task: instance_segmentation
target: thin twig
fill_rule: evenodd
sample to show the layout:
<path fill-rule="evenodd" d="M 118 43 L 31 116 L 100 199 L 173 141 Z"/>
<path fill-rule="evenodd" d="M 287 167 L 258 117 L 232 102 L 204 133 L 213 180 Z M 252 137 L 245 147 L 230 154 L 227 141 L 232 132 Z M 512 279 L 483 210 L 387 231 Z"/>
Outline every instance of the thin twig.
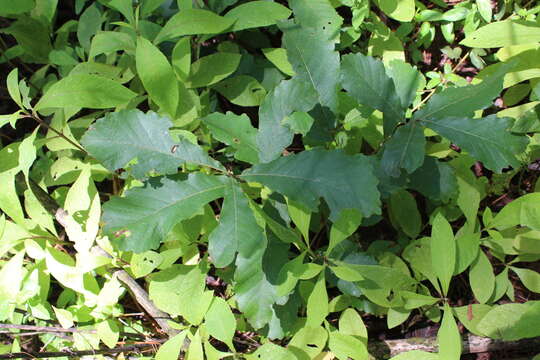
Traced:
<path fill-rule="evenodd" d="M 86 154 L 87 154 L 87 151 L 78 144 L 73 141 L 66 136 L 60 131 L 56 129 L 48 124 L 43 120 L 34 112 L 33 114 L 25 114 L 20 117 L 25 118 L 30 118 L 36 121 L 37 122 L 42 126 L 48 129 L 56 134 L 69 143 L 74 146 L 79 150 Z"/>

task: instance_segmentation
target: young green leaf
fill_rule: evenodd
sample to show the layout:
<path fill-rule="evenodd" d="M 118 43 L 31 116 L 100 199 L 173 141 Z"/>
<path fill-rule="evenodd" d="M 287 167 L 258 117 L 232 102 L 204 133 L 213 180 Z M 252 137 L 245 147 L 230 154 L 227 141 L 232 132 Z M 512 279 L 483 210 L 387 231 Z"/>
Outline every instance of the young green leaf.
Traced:
<path fill-rule="evenodd" d="M 356 209 L 365 217 L 380 213 L 380 206 L 379 193 L 377 189 L 377 180 L 373 174 L 370 162 L 364 155 L 348 156 L 340 151 L 313 150 L 281 158 L 267 164 L 259 164 L 244 172 L 241 177 L 247 180 L 261 183 L 293 200 L 303 204 L 313 211 L 316 212 L 320 197 L 324 198 L 331 211 L 330 219 L 336 221 L 339 217 L 340 212 L 345 209 Z M 348 180 L 355 179 L 354 183 Z"/>
<path fill-rule="evenodd" d="M 278 3 L 258 0 L 245 3 L 233 8 L 224 15 L 225 18 L 234 21 L 231 31 L 238 31 L 252 28 L 263 27 L 273 25 L 280 20 L 286 19 L 290 16 L 291 12 L 289 9 Z"/>
<path fill-rule="evenodd" d="M 92 39 L 91 45 L 90 47 L 89 58 L 93 58 L 101 54 L 109 54 L 118 51 L 123 51 L 131 53 L 135 50 L 136 46 L 133 37 L 126 33 L 119 32 L 115 31 L 103 31 L 96 34 Z"/>
<path fill-rule="evenodd" d="M 198 88 L 214 84 L 226 78 L 230 75 L 235 72 L 239 65 L 242 55 L 234 53 L 218 52 L 201 58 L 192 64 L 190 75 L 186 81 L 186 88 Z"/>
<path fill-rule="evenodd" d="M 346 308 L 342 313 L 339 319 L 339 331 L 344 334 L 355 336 L 360 338 L 367 347 L 368 335 L 367 329 L 361 317 L 355 309 L 351 308 Z"/>
<path fill-rule="evenodd" d="M 514 271 L 518 276 L 527 289 L 531 291 L 536 293 L 540 293 L 540 274 L 534 270 L 528 269 L 523 268 L 511 267 L 512 271 Z"/>
<path fill-rule="evenodd" d="M 461 357 L 462 346 L 461 337 L 451 309 L 449 305 L 445 303 L 444 309 L 444 313 L 441 325 L 437 335 L 439 346 L 439 360 L 459 360 Z"/>
<path fill-rule="evenodd" d="M 126 192 L 126 196 L 121 198 L 117 197 L 110 199 L 104 206 L 103 220 L 105 224 L 104 231 L 110 235 L 110 239 L 118 244 L 121 249 L 139 252 L 157 248 L 161 242 L 176 223 L 180 221 L 191 217 L 196 210 L 201 208 L 207 203 L 218 198 L 222 197 L 226 183 L 222 177 L 205 175 L 201 173 L 191 173 L 186 181 L 176 181 L 166 178 L 162 178 L 145 184 L 144 188 L 135 188 Z"/>
<path fill-rule="evenodd" d="M 496 228 L 500 230 L 504 230 L 516 225 L 520 225 L 529 227 L 532 229 L 540 231 L 540 193 L 531 193 L 520 197 L 506 205 L 495 217 L 488 225 L 492 228 Z"/>
<path fill-rule="evenodd" d="M 479 251 L 476 260 L 472 264 L 469 273 L 469 278 L 471 287 L 474 294 L 479 303 L 486 303 L 490 298 L 495 287 L 495 276 L 491 264 L 483 251 Z"/>
<path fill-rule="evenodd" d="M 229 306 L 226 301 L 219 297 L 214 297 L 211 305 L 205 316 L 205 323 L 209 334 L 213 337 L 223 342 L 232 350 L 234 350 L 234 346 L 232 342 L 236 327 L 236 320 Z"/>
<path fill-rule="evenodd" d="M 164 112 L 174 118 L 177 110 L 179 98 L 179 91 L 176 77 L 170 64 L 164 54 L 155 46 L 151 42 L 144 38 L 138 36 L 135 56 L 137 73 L 150 97 L 160 108 Z"/>
<path fill-rule="evenodd" d="M 240 115 L 236 115 L 231 112 L 224 114 L 215 112 L 201 119 L 209 128 L 214 138 L 236 149 L 234 155 L 236 159 L 254 164 L 258 163 L 258 154 L 259 150 L 256 141 L 257 130 L 252 127 L 249 117 L 245 114 Z"/>
<path fill-rule="evenodd" d="M 132 160 L 137 159 L 137 163 L 132 166 L 133 175 L 137 178 L 143 178 L 148 172 L 153 170 L 163 174 L 170 174 L 175 173 L 180 165 L 187 162 L 224 171 L 223 165 L 211 158 L 198 146 L 185 139 L 175 143 L 168 131 L 172 124 L 168 118 L 160 116 L 152 112 L 144 113 L 136 109 L 110 113 L 100 119 L 87 131 L 81 140 L 81 142 L 91 155 L 101 162 L 106 167 L 112 171 L 125 167 Z"/>
<path fill-rule="evenodd" d="M 354 360 L 364 360 L 368 358 L 367 348 L 362 341 L 355 337 L 351 335 L 344 334 L 340 332 L 336 331 L 329 332 L 329 339 L 328 346 L 331 351 L 340 359 L 346 359 L 350 358 Z"/>
<path fill-rule="evenodd" d="M 415 4 L 414 0 L 375 0 L 381 10 L 390 17 L 401 22 L 409 22 L 413 19 L 415 12 Z"/>
<path fill-rule="evenodd" d="M 513 20 L 510 19 L 502 21 L 495 22 L 486 25 L 468 34 L 460 44 L 474 48 L 495 48 L 523 44 L 536 43 L 540 41 L 540 26 L 534 22 L 522 20 Z"/>
<path fill-rule="evenodd" d="M 362 216 L 357 210 L 353 209 L 343 210 L 340 214 L 340 216 L 337 221 L 333 223 L 330 231 L 329 244 L 327 249 L 325 253 L 328 255 L 331 254 L 332 250 L 348 237 L 352 235 L 360 225 L 362 221 Z"/>
<path fill-rule="evenodd" d="M 282 48 L 263 48 L 262 51 L 265 57 L 272 63 L 282 72 L 287 75 L 292 76 L 296 75 L 287 57 L 287 51 Z"/>
<path fill-rule="evenodd" d="M 393 130 L 398 123 L 404 120 L 405 113 L 401 103 L 401 100 L 396 91 L 393 80 L 387 74 L 381 61 L 359 53 L 346 55 L 342 59 L 341 81 L 344 88 L 352 96 L 361 104 L 368 106 L 383 112 L 384 116 L 384 132 L 385 136 L 391 135 Z"/>
<path fill-rule="evenodd" d="M 155 355 L 155 360 L 163 360 L 176 359 L 179 357 L 181 349 L 184 344 L 185 339 L 187 334 L 187 330 L 181 332 L 173 337 L 169 339 L 164 343 L 159 348 Z"/>
<path fill-rule="evenodd" d="M 20 92 L 19 87 L 18 73 L 18 69 L 16 68 L 15 68 L 8 74 L 6 82 L 8 90 L 8 92 L 13 101 L 22 109 L 24 109 Z"/>
<path fill-rule="evenodd" d="M 520 162 L 516 159 L 516 155 L 522 154 L 527 145 L 528 141 L 527 137 L 513 134 L 508 131 L 512 124 L 511 118 L 500 118 L 495 115 L 491 115 L 486 117 L 478 119 L 474 119 L 461 117 L 447 117 L 431 120 L 423 120 L 422 123 L 453 142 L 469 153 L 473 157 L 483 163 L 485 167 L 497 173 L 501 173 L 504 168 L 511 166 L 516 168 L 520 166 Z"/>
<path fill-rule="evenodd" d="M 326 287 L 326 283 L 325 279 L 324 272 L 321 272 L 314 286 L 312 291 L 307 300 L 307 316 L 306 325 L 309 327 L 317 327 L 321 325 L 328 314 L 328 295 Z"/>
<path fill-rule="evenodd" d="M 234 23 L 234 19 L 225 18 L 207 10 L 199 9 L 184 9 L 170 18 L 155 38 L 154 43 L 157 44 L 180 36 L 191 35 L 216 34 L 223 32 L 231 27 Z"/>
<path fill-rule="evenodd" d="M 49 87 L 47 91 L 35 106 L 36 110 L 51 108 L 75 107 L 95 109 L 104 109 L 116 107 L 125 104 L 138 95 L 116 81 L 101 76 L 86 74 L 76 74 L 65 77 Z"/>
<path fill-rule="evenodd" d="M 456 259 L 456 244 L 451 226 L 442 214 L 438 213 L 434 219 L 432 225 L 431 248 L 431 253 L 432 265 L 442 286 L 442 290 L 444 295 L 448 294 L 449 285 L 454 272 Z"/>

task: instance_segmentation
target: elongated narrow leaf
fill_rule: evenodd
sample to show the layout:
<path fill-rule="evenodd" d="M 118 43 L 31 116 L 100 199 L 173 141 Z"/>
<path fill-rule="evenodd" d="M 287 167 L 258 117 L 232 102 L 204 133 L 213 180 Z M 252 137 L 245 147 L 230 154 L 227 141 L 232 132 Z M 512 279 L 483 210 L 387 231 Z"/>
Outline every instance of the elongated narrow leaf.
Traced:
<path fill-rule="evenodd" d="M 318 102 L 333 111 L 337 109 L 337 100 L 339 80 L 339 53 L 334 50 L 335 46 L 333 42 L 320 36 L 320 32 L 313 29 L 306 29 L 292 23 L 288 23 L 281 26 L 280 27 L 284 33 L 283 40 L 287 53 L 288 58 L 296 74 L 295 78 L 311 84 L 318 94 Z"/>
<path fill-rule="evenodd" d="M 36 110 L 50 108 L 75 107 L 98 109 L 112 108 L 126 103 L 137 95 L 135 93 L 117 82 L 101 76 L 86 74 L 76 74 L 65 77 L 51 86 L 40 100 L 35 107 Z"/>
<path fill-rule="evenodd" d="M 301 202 L 315 213 L 317 209 L 320 197 L 324 198 L 331 210 L 330 219 L 335 222 L 339 217 L 340 212 L 345 209 L 356 209 L 365 217 L 380 213 L 380 202 L 377 187 L 378 181 L 374 175 L 370 161 L 364 155 L 348 156 L 339 150 L 327 151 L 318 149 L 278 159 L 270 163 L 257 165 L 243 173 L 242 178 L 261 183 L 295 201 Z"/>
<path fill-rule="evenodd" d="M 503 90 L 503 81 L 505 74 L 515 65 L 511 64 L 502 64 L 497 70 L 478 85 L 470 85 L 463 87 L 454 87 L 448 88 L 435 95 L 427 102 L 425 106 L 415 113 L 413 119 L 429 120 L 436 121 L 439 119 L 447 117 L 472 117 L 474 111 L 486 108 L 492 104 L 492 100 Z"/>
<path fill-rule="evenodd" d="M 404 110 L 401 104 L 401 100 L 396 91 L 393 80 L 387 74 L 381 61 L 360 53 L 345 55 L 342 60 L 341 81 L 343 86 L 348 92 L 352 96 L 360 103 L 372 107 L 384 113 L 384 132 L 386 136 L 390 135 L 394 127 L 404 119 Z"/>
<path fill-rule="evenodd" d="M 431 258 L 433 268 L 441 284 L 444 296 L 448 293 L 449 285 L 454 272 L 456 257 L 456 245 L 452 229 L 450 225 L 443 215 L 439 213 L 433 221 L 431 243 Z"/>
<path fill-rule="evenodd" d="M 257 135 L 257 142 L 259 149 L 259 160 L 262 162 L 268 162 L 273 160 L 280 156 L 285 147 L 290 145 L 293 139 L 293 131 L 287 126 L 283 124 L 283 120 L 295 111 L 307 112 L 313 108 L 317 102 L 317 94 L 311 84 L 296 79 L 292 79 L 287 81 L 283 81 L 270 93 L 266 97 L 259 109 L 259 131 Z"/>
<path fill-rule="evenodd" d="M 135 55 L 137 72 L 141 80 L 151 99 L 159 106 L 161 110 L 173 117 L 176 115 L 179 97 L 179 91 L 176 77 L 170 64 L 165 56 L 159 49 L 146 39 L 139 37 L 137 40 L 137 46 Z"/>
<path fill-rule="evenodd" d="M 446 117 L 439 119 L 421 121 L 422 123 L 453 142 L 469 153 L 474 158 L 482 162 L 484 166 L 493 171 L 499 173 L 508 166 L 519 167 L 520 163 L 515 156 L 520 154 L 525 150 L 528 140 L 525 136 L 512 134 L 508 130 L 512 125 L 512 120 L 509 118 L 500 118 L 495 115 L 491 115 L 487 117 L 479 119 L 473 119 L 461 117 Z"/>
<path fill-rule="evenodd" d="M 193 173 L 184 181 L 176 181 L 166 178 L 159 179 L 159 184 L 154 181 L 145 184 L 145 187 L 129 190 L 124 198 L 114 197 L 103 206 L 104 211 L 103 220 L 105 224 L 104 230 L 112 240 L 117 242 L 121 249 L 139 252 L 157 248 L 160 243 L 175 224 L 182 220 L 189 218 L 207 203 L 223 196 L 226 181 L 223 177 L 205 175 L 201 173 Z"/>
<path fill-rule="evenodd" d="M 250 236 L 249 232 L 251 224 L 249 216 L 244 215 L 246 211 L 251 211 L 247 205 L 247 201 L 241 188 L 233 180 L 229 180 L 229 184 L 225 190 L 224 200 L 220 216 L 220 223 L 212 232 L 209 237 L 208 244 L 208 250 L 213 262 L 216 267 L 224 267 L 232 263 L 238 249 L 238 244 L 244 239 Z"/>
<path fill-rule="evenodd" d="M 215 112 L 203 118 L 203 122 L 208 126 L 214 138 L 230 146 L 236 150 L 234 155 L 236 159 L 254 164 L 258 162 L 258 148 L 256 142 L 257 130 L 251 125 L 249 117 L 246 114 L 236 115 L 231 112 L 224 114 Z"/>
<path fill-rule="evenodd" d="M 258 0 L 247 2 L 233 8 L 223 16 L 227 19 L 234 20 L 232 31 L 238 31 L 246 29 L 274 25 L 277 21 L 287 19 L 291 13 L 289 9 L 282 5 L 276 2 L 271 2 Z"/>
<path fill-rule="evenodd" d="M 217 34 L 226 30 L 232 26 L 234 22 L 234 19 L 225 18 L 207 10 L 199 9 L 185 9 L 172 16 L 159 33 L 154 41 L 155 44 L 177 37 L 187 35 Z"/>
<path fill-rule="evenodd" d="M 521 44 L 536 43 L 540 41 L 540 25 L 534 22 L 519 20 L 505 20 L 486 25 L 467 35 L 461 44 L 469 47 L 482 48 L 489 48 L 502 47 Z"/>
<path fill-rule="evenodd" d="M 167 130 L 173 125 L 168 118 L 160 116 L 152 112 L 144 113 L 138 110 L 134 109 L 107 114 L 104 118 L 98 120 L 86 133 L 82 139 L 82 143 L 91 155 L 112 171 L 125 167 L 132 159 L 137 159 L 137 163 L 132 166 L 133 175 L 138 178 L 144 177 L 149 171 L 154 170 L 162 174 L 168 174 L 175 173 L 181 164 L 188 162 L 217 169 L 224 170 L 221 164 L 211 158 L 197 145 L 183 139 L 179 142 L 174 142 Z"/>
<path fill-rule="evenodd" d="M 478 251 L 477 257 L 471 265 L 469 273 L 469 279 L 472 291 L 479 303 L 484 304 L 489 300 L 495 288 L 495 276 L 493 272 L 493 269 L 489 260 L 483 251 Z"/>
<path fill-rule="evenodd" d="M 406 125 L 398 127 L 394 134 L 385 144 L 383 149 L 383 153 L 381 161 L 381 167 L 387 174 L 394 177 L 398 177 L 402 173 L 400 169 L 404 169 L 410 174 L 419 168 L 423 164 L 425 157 L 425 148 L 426 142 L 422 126 L 415 121 L 409 121 Z"/>
<path fill-rule="evenodd" d="M 462 348 L 461 337 L 451 309 L 449 305 L 445 303 L 444 309 L 444 313 L 440 329 L 437 335 L 439 346 L 439 360 L 459 360 L 461 357 L 461 352 Z"/>
<path fill-rule="evenodd" d="M 318 278 L 314 286 L 312 291 L 307 300 L 307 315 L 306 326 L 314 328 L 320 326 L 328 314 L 328 296 L 326 287 L 325 276 L 324 277 L 325 272 L 324 271 L 320 273 Z"/>

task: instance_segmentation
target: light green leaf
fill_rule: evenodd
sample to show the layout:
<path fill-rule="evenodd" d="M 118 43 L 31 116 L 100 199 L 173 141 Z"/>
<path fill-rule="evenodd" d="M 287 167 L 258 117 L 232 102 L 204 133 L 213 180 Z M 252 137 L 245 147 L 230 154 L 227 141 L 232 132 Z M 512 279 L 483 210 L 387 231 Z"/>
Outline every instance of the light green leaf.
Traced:
<path fill-rule="evenodd" d="M 115 10 L 116 10 L 122 14 L 130 23 L 134 23 L 133 10 L 132 0 L 98 0 L 106 6 Z"/>
<path fill-rule="evenodd" d="M 73 327 L 74 323 L 74 318 L 73 314 L 69 311 L 65 309 L 63 309 L 57 308 L 53 306 L 53 310 L 55 314 L 56 318 L 58 322 L 62 328 L 67 329 Z M 99 332 L 98 335 L 99 337 Z"/>
<path fill-rule="evenodd" d="M 439 346 L 439 360 L 459 360 L 461 357 L 461 352 L 462 348 L 461 337 L 451 309 L 449 305 L 445 303 L 443 317 L 441 325 L 437 335 Z"/>
<path fill-rule="evenodd" d="M 279 273 L 277 280 L 277 284 L 278 284 L 276 288 L 277 296 L 284 296 L 289 294 L 296 286 L 305 269 L 307 264 L 304 264 L 303 261 L 305 257 L 305 252 L 300 254 L 300 255 L 289 261 L 283 266 Z"/>
<path fill-rule="evenodd" d="M 121 249 L 139 252 L 157 248 L 161 242 L 176 223 L 191 217 L 195 212 L 209 202 L 223 196 L 225 185 L 225 179 L 215 176 L 210 176 L 199 173 L 191 173 L 186 181 L 176 181 L 166 178 L 155 179 L 147 184 L 142 188 L 134 188 L 126 192 L 126 196 L 122 198 L 115 197 L 105 203 L 103 219 L 105 225 L 104 230 Z"/>
<path fill-rule="evenodd" d="M 234 104 L 247 107 L 256 106 L 260 105 L 266 95 L 266 89 L 254 78 L 247 75 L 240 75 L 226 79 L 213 86 L 214 91 L 215 90 L 225 97 Z"/>
<path fill-rule="evenodd" d="M 326 317 L 329 313 L 328 309 L 328 295 L 327 293 L 324 272 L 321 272 L 319 275 L 314 287 L 312 291 L 307 299 L 307 315 L 306 326 L 311 327 L 317 327 L 321 325 Z"/>
<path fill-rule="evenodd" d="M 484 21 L 488 23 L 491 22 L 492 18 L 493 9 L 490 0 L 476 0 L 476 4 L 479 12 Z"/>
<path fill-rule="evenodd" d="M 392 214 L 392 218 L 394 219 L 405 234 L 414 239 L 419 235 L 422 228 L 422 221 L 420 213 L 417 206 L 415 198 L 407 191 L 402 189 L 392 193 L 390 197 L 389 208 Z"/>
<path fill-rule="evenodd" d="M 380 206 L 379 193 L 377 189 L 377 180 L 373 174 L 370 162 L 364 155 L 348 156 L 339 151 L 312 150 L 281 158 L 267 164 L 256 165 L 243 173 L 241 177 L 247 180 L 261 183 L 293 200 L 302 203 L 312 211 L 316 213 L 320 197 L 323 197 L 331 210 L 330 219 L 335 222 L 343 209 L 356 209 L 365 217 L 380 213 Z M 355 179 L 354 183 L 348 180 Z"/>
<path fill-rule="evenodd" d="M 205 322 L 209 335 L 223 342 L 232 350 L 235 350 L 232 341 L 236 328 L 236 320 L 229 306 L 226 301 L 219 297 L 214 297 L 211 305 L 205 316 Z"/>
<path fill-rule="evenodd" d="M 24 13 L 28 12 L 34 8 L 35 4 L 35 0 L 20 0 L 16 1 L 10 0 L 0 0 L 0 16 L 15 15 Z"/>
<path fill-rule="evenodd" d="M 118 325 L 113 319 L 109 319 L 98 323 L 97 322 L 96 327 L 97 333 L 101 341 L 111 349 L 115 347 L 118 341 L 120 333 Z"/>
<path fill-rule="evenodd" d="M 309 132 L 315 122 L 314 118 L 305 112 L 293 112 L 291 115 L 286 117 L 281 123 L 285 125 L 290 128 L 293 132 L 297 134 L 301 134 L 304 136 Z"/>
<path fill-rule="evenodd" d="M 392 18 L 401 22 L 409 22 L 413 19 L 415 12 L 415 4 L 414 0 L 377 0 L 378 5 L 381 10 L 387 15 Z"/>
<path fill-rule="evenodd" d="M 531 291 L 536 293 L 540 293 L 540 274 L 534 270 L 528 269 L 523 268 L 511 267 L 511 270 L 515 272 L 519 277 L 521 281 L 526 288 Z"/>
<path fill-rule="evenodd" d="M 183 345 L 187 334 L 187 330 L 183 331 L 171 338 L 161 345 L 155 355 L 155 360 L 165 360 L 176 359 L 179 357 L 181 349 Z"/>
<path fill-rule="evenodd" d="M 332 250 L 344 240 L 355 232 L 360 225 L 362 221 L 362 216 L 357 210 L 353 209 L 343 210 L 340 215 L 337 221 L 333 223 L 330 231 L 329 244 L 327 249 L 325 253 L 328 255 L 331 254 Z"/>
<path fill-rule="evenodd" d="M 20 289 L 24 274 L 23 263 L 25 251 L 22 251 L 11 257 L 6 263 L 5 261 L 0 270 L 0 320 L 3 321 L 10 318 L 16 307 L 16 299 Z"/>
<path fill-rule="evenodd" d="M 287 206 L 288 212 L 291 218 L 297 229 L 299 229 L 302 235 L 307 243 L 309 240 L 309 232 L 311 217 L 311 211 L 304 206 L 300 204 L 293 201 L 287 199 Z"/>
<path fill-rule="evenodd" d="M 242 55 L 234 53 L 218 52 L 201 58 L 191 65 L 191 72 L 186 82 L 186 88 L 197 88 L 214 84 L 224 79 L 234 72 L 239 66 Z"/>
<path fill-rule="evenodd" d="M 318 95 L 318 102 L 333 111 L 337 111 L 337 101 L 339 81 L 339 53 L 334 50 L 335 46 L 333 42 L 320 36 L 320 32 L 313 29 L 305 29 L 291 23 L 283 23 L 280 27 L 284 33 L 283 38 L 283 44 L 287 51 L 288 58 L 296 74 L 295 78 L 308 83 L 315 89 Z"/>
<path fill-rule="evenodd" d="M 344 334 L 338 331 L 334 331 L 329 333 L 329 339 L 328 346 L 331 351 L 336 355 L 338 359 L 342 360 L 346 360 L 350 358 L 354 360 L 366 360 L 368 357 L 367 349 L 363 342 L 357 338 L 351 335 Z"/>
<path fill-rule="evenodd" d="M 170 18 L 160 32 L 159 32 L 154 41 L 155 44 L 181 36 L 188 35 L 217 34 L 231 28 L 235 20 L 222 17 L 210 11 L 201 9 L 184 9 Z"/>
<path fill-rule="evenodd" d="M 91 45 L 90 47 L 89 58 L 93 58 L 98 55 L 103 54 L 109 54 L 118 51 L 123 51 L 130 53 L 134 51 L 136 46 L 133 37 L 128 34 L 114 31 L 103 31 L 96 34 L 92 39 Z"/>
<path fill-rule="evenodd" d="M 201 335 L 200 334 L 200 330 L 198 329 L 195 334 L 191 337 L 191 341 L 185 357 L 185 360 L 195 360 L 204 359 L 204 355 L 203 351 Z"/>
<path fill-rule="evenodd" d="M 293 9 L 295 20 L 304 28 L 310 29 L 317 32 L 322 33 L 323 40 L 331 40 L 335 41 L 339 40 L 339 36 L 340 30 L 343 20 L 334 8 L 329 0 L 289 0 L 289 6 Z"/>
<path fill-rule="evenodd" d="M 339 331 L 343 334 L 355 336 L 360 338 L 367 347 L 368 335 L 367 329 L 361 317 L 355 309 L 351 308 L 346 308 L 342 313 L 339 319 Z"/>
<path fill-rule="evenodd" d="M 439 360 L 439 358 L 438 354 L 434 353 L 427 352 L 419 350 L 411 350 L 413 351 L 404 352 L 397 355 L 391 358 L 390 360 Z"/>
<path fill-rule="evenodd" d="M 350 264 L 339 261 L 334 261 L 337 265 L 331 267 L 332 270 L 337 277 L 344 280 L 353 282 L 365 280 L 370 280 L 370 282 L 374 283 L 381 289 L 408 289 L 417 282 L 414 279 L 395 268 L 377 265 L 362 265 Z M 367 284 L 372 286 L 372 284 Z"/>
<path fill-rule="evenodd" d="M 516 168 L 520 166 L 520 162 L 516 159 L 516 155 L 521 154 L 526 148 L 528 141 L 527 137 L 513 134 L 509 130 L 513 124 L 511 118 L 499 118 L 495 115 L 491 115 L 486 117 L 478 119 L 473 119 L 461 117 L 447 117 L 431 120 L 423 120 L 422 123 L 453 142 L 469 153 L 473 157 L 483 163 L 485 167 L 497 173 L 501 173 L 503 169 L 510 165 Z"/>
<path fill-rule="evenodd" d="M 537 301 L 532 301 L 528 303 L 530 304 L 525 312 L 506 332 L 503 336 L 503 340 L 509 341 L 518 340 L 526 338 L 534 338 L 540 336 L 540 330 L 537 324 L 540 317 L 540 303 Z"/>
<path fill-rule="evenodd" d="M 324 349 L 328 338 L 328 331 L 321 326 L 315 328 L 309 327 L 303 327 L 298 331 L 295 334 L 288 345 L 288 349 L 298 355 L 300 355 L 294 359 L 302 359 L 304 358 L 299 356 L 305 354 L 311 359 L 318 359 L 317 355 Z M 300 350 L 304 353 L 301 353 L 297 350 Z"/>
<path fill-rule="evenodd" d="M 185 37 L 180 39 L 179 39 L 173 49 L 171 62 L 174 70 L 177 76 L 180 80 L 185 81 L 190 73 L 191 65 L 191 37 Z"/>
<path fill-rule="evenodd" d="M 396 91 L 393 80 L 387 74 L 383 64 L 380 60 L 358 53 L 355 54 L 345 55 L 342 59 L 341 81 L 345 90 L 361 104 L 368 106 L 383 112 L 384 116 L 384 132 L 386 136 L 391 135 L 393 130 L 398 123 L 404 120 L 404 110 L 401 103 L 401 100 Z"/>
<path fill-rule="evenodd" d="M 472 290 L 479 303 L 486 303 L 490 298 L 495 287 L 495 276 L 491 264 L 483 251 L 479 251 L 476 260 L 472 264 L 469 273 L 469 279 Z"/>
<path fill-rule="evenodd" d="M 307 112 L 313 108 L 317 102 L 317 93 L 313 87 L 309 83 L 296 79 L 283 81 L 270 92 L 265 98 L 259 109 L 259 131 L 257 137 L 257 142 L 259 149 L 259 158 L 261 162 L 268 162 L 273 160 L 280 156 L 285 148 L 291 144 L 294 133 L 289 127 L 283 124 L 283 120 L 295 111 Z"/>
<path fill-rule="evenodd" d="M 179 166 L 186 162 L 208 167 L 223 171 L 223 166 L 218 162 L 212 159 L 198 146 L 183 138 L 179 142 L 175 142 L 169 134 L 168 130 L 172 125 L 169 119 L 152 112 L 144 113 L 136 109 L 110 113 L 100 119 L 86 132 L 81 141 L 83 145 L 93 157 L 102 162 L 105 167 L 112 171 L 125 167 L 131 160 L 137 159 L 137 163 L 131 166 L 135 178 L 141 178 L 151 171 L 156 171 L 162 174 L 169 174 L 176 173 Z"/>
<path fill-rule="evenodd" d="M 285 74 L 294 77 L 295 73 L 287 57 L 287 51 L 282 48 L 263 48 L 262 51 L 265 57 L 276 66 L 279 70 Z"/>
<path fill-rule="evenodd" d="M 474 48 L 495 48 L 521 44 L 536 43 L 540 41 L 540 25 L 534 22 L 522 20 L 505 20 L 488 24 L 467 35 L 459 44 Z"/>
<path fill-rule="evenodd" d="M 159 49 L 146 39 L 140 37 L 137 39 L 136 58 L 136 65 L 137 73 L 141 80 L 151 99 L 166 113 L 173 117 L 175 116 L 178 104 L 179 96 L 177 80 L 172 68 L 164 54 Z"/>
<path fill-rule="evenodd" d="M 272 343 L 268 342 L 257 349 L 249 359 L 266 360 L 296 360 L 297 358 L 292 352 L 287 349 Z"/>
<path fill-rule="evenodd" d="M 438 213 L 434 219 L 432 226 L 431 249 L 432 266 L 441 284 L 444 296 L 448 293 L 449 285 L 455 269 L 456 253 L 456 244 L 451 226 L 442 214 Z"/>
<path fill-rule="evenodd" d="M 37 110 L 51 108 L 75 107 L 97 109 L 103 109 L 116 107 L 125 104 L 138 95 L 114 80 L 99 76 L 87 74 L 77 74 L 65 77 L 48 88 L 46 92 L 34 108 Z"/>
<path fill-rule="evenodd" d="M 203 262 L 197 265 L 187 265 L 175 264 L 166 269 L 151 275 L 149 283 L 149 297 L 157 307 L 174 317 L 180 315 L 193 325 L 199 325 L 211 304 L 213 292 L 205 290 L 207 265 Z"/>
<path fill-rule="evenodd" d="M 425 149 L 426 141 L 423 129 L 416 121 L 411 121 L 403 126 L 398 127 L 390 139 L 384 144 L 381 162 L 381 166 L 386 173 L 393 177 L 397 177 L 401 174 L 401 169 L 405 169 L 409 175 L 419 168 L 424 163 L 425 155 Z"/>
<path fill-rule="evenodd" d="M 238 6 L 234 7 L 224 15 L 225 18 L 234 21 L 231 31 L 238 31 L 251 28 L 263 27 L 272 25 L 281 20 L 287 19 L 291 13 L 289 9 L 282 5 L 276 2 L 271 2 L 258 0 L 241 4 Z"/>
<path fill-rule="evenodd" d="M 219 224 L 210 234 L 208 240 L 208 251 L 215 267 L 226 267 L 234 260 L 238 247 L 239 243 L 250 236 L 249 232 L 251 224 L 249 217 L 251 210 L 248 205 L 248 202 L 242 190 L 234 180 L 230 180 L 228 185 L 225 189 L 224 200 L 221 211 Z"/>
<path fill-rule="evenodd" d="M 480 233 L 471 233 L 462 235 L 456 239 L 456 248 L 457 252 L 456 261 L 456 265 L 454 275 L 457 275 L 464 271 L 477 257 L 479 251 L 480 239 Z"/>
<path fill-rule="evenodd" d="M 21 94 L 19 89 L 18 72 L 18 68 L 14 68 L 8 75 L 6 81 L 8 92 L 13 101 L 22 109 L 24 109 L 22 102 Z"/>
<path fill-rule="evenodd" d="M 236 115 L 230 111 L 225 114 L 215 112 L 201 119 L 209 128 L 214 138 L 230 146 L 237 150 L 234 154 L 235 158 L 239 160 L 254 164 L 258 163 L 258 148 L 256 142 L 257 131 L 252 126 L 249 118 L 246 114 Z"/>
<path fill-rule="evenodd" d="M 486 336 L 496 339 L 504 338 L 512 332 L 512 330 L 524 315 L 530 307 L 532 303 L 511 303 L 495 306 L 486 314 L 485 314 L 477 325 L 477 329 Z M 538 332 L 538 326 L 533 326 L 528 328 L 530 332 Z"/>
<path fill-rule="evenodd" d="M 500 65 L 497 70 L 483 80 L 480 84 L 461 87 L 449 87 L 431 97 L 424 107 L 415 113 L 413 119 L 428 120 L 434 122 L 449 117 L 472 117 L 474 111 L 483 109 L 492 105 L 492 100 L 499 95 L 503 88 L 503 80 L 505 75 L 514 65 L 514 63 Z"/>
<path fill-rule="evenodd" d="M 528 226 L 532 229 L 540 231 L 540 193 L 530 193 L 520 197 L 506 205 L 495 217 L 492 222 L 490 222 L 489 226 L 500 230 L 504 230 L 516 225 Z"/>
<path fill-rule="evenodd" d="M 409 317 L 411 313 L 412 310 L 408 309 L 400 308 L 389 308 L 387 314 L 387 325 L 388 329 L 391 329 L 401 324 L 406 321 Z"/>

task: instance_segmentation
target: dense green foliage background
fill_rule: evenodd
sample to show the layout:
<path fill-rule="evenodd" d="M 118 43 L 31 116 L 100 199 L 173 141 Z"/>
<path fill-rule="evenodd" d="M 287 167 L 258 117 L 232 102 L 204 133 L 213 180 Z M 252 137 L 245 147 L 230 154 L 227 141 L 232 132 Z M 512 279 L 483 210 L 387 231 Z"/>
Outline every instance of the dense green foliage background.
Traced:
<path fill-rule="evenodd" d="M 0 325 L 13 329 L 1 335 L 0 353 L 58 352 L 55 356 L 105 356 L 65 351 L 103 350 L 143 358 L 176 359 L 182 350 L 186 359 L 364 359 L 381 355 L 372 344 L 379 339 L 412 336 L 419 327 L 435 330 L 439 351 L 392 353 L 394 359 L 460 359 L 462 333 L 507 341 L 540 337 L 540 184 L 537 180 L 540 169 L 540 5 L 535 1 L 501 0 L 430 1 L 400 0 L 137 0 L 0 0 L 0 67 L 3 77 L 0 125 Z"/>

